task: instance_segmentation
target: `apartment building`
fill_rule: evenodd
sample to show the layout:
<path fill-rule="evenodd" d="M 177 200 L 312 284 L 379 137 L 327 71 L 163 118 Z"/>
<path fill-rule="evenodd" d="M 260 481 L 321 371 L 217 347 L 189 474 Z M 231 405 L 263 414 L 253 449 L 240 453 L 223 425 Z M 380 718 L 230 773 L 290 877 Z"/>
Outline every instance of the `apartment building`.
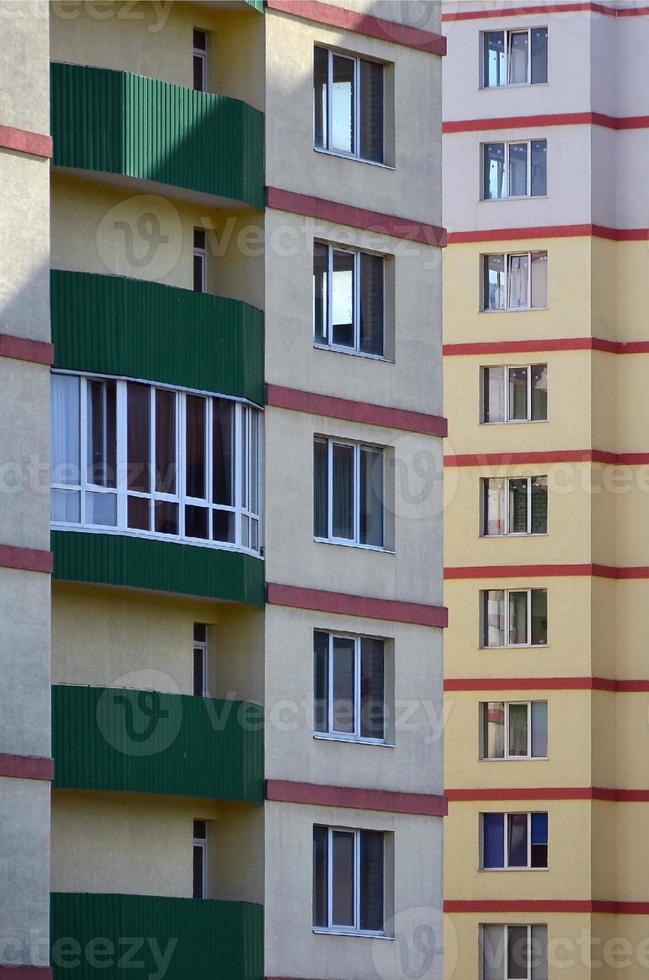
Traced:
<path fill-rule="evenodd" d="M 643 748 L 648 742 L 648 677 L 644 638 L 649 570 L 646 436 L 642 425 L 648 343 L 643 313 L 647 300 L 649 201 L 641 162 L 647 158 L 647 85 L 644 68 L 649 22 L 647 7 L 630 3 L 505 4 L 467 0 L 442 7 L 448 46 L 444 84 L 444 214 L 450 237 L 445 259 L 445 387 L 450 436 L 446 451 L 446 593 L 450 627 L 446 647 L 446 782 L 449 804 L 445 849 L 447 934 L 457 953 L 446 975 L 487 980 L 646 976 L 647 967 L 647 859 L 641 845 L 649 826 L 649 786 Z"/>
<path fill-rule="evenodd" d="M 424 955 L 426 975 L 442 979 L 442 759 L 442 499 L 441 228 L 441 9 L 436 3 L 221 0 L 217 2 L 13 2 L 0 5 L 0 159 L 4 190 L 0 228 L 0 436 L 3 496 L 0 505 L 0 979 L 91 977 L 398 980 Z M 432 940 L 421 954 L 420 931 Z"/>

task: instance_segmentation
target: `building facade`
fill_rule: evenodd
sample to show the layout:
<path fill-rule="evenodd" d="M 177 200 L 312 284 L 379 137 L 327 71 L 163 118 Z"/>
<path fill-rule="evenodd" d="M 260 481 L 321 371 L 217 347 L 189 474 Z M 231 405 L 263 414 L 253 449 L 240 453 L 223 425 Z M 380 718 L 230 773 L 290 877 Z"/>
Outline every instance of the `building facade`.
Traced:
<path fill-rule="evenodd" d="M 642 67 L 649 26 L 646 7 L 635 4 L 516 4 L 459 2 L 444 4 L 444 30 L 448 40 L 444 87 L 444 206 L 450 241 L 445 257 L 445 386 L 449 427 L 446 464 L 446 592 L 450 626 L 446 649 L 446 786 L 450 805 L 445 847 L 447 931 L 458 952 L 446 975 L 487 980 L 645 976 L 648 967 L 646 859 L 636 845 L 647 830 L 649 790 L 642 749 L 647 736 L 647 676 L 642 626 L 647 593 L 646 446 L 641 424 L 647 343 L 642 311 L 646 300 L 649 200 L 639 163 L 647 154 L 647 86 Z"/>
<path fill-rule="evenodd" d="M 415 966 L 442 980 L 442 759 L 442 524 L 441 209 L 441 10 L 437 3 L 157 2 L 14 2 L 1 4 L 0 160 L 6 193 L 2 226 L 0 347 L 3 489 L 0 511 L 0 654 L 4 668 L 0 697 L 0 978 L 105 976 L 154 978 L 398 980 Z"/>

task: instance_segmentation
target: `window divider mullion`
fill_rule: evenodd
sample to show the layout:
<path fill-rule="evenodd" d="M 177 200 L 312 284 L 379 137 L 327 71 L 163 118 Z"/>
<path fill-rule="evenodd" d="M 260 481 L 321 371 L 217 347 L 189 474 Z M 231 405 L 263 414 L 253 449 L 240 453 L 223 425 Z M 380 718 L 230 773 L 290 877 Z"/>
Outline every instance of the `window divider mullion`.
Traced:
<path fill-rule="evenodd" d="M 526 642 L 528 646 L 531 646 L 531 624 L 532 602 L 531 603 L 532 595 L 532 589 L 527 590 L 526 599 L 526 610 L 527 614 L 526 619 Z"/>
<path fill-rule="evenodd" d="M 116 381 L 116 479 L 117 501 L 117 529 L 126 529 L 127 525 L 128 493 L 127 423 L 127 383 L 123 381 Z"/>
<path fill-rule="evenodd" d="M 354 832 L 354 879 L 353 883 L 354 903 L 354 930 L 360 930 L 360 847 L 361 831 L 357 828 Z"/>
<path fill-rule="evenodd" d="M 151 532 L 155 534 L 155 499 L 157 482 L 156 473 L 156 387 L 151 386 L 149 394 L 150 412 L 150 443 L 149 447 L 150 465 L 150 476 L 149 489 L 150 493 L 149 506 L 149 524 Z"/>
<path fill-rule="evenodd" d="M 531 850 L 532 844 L 531 840 L 532 828 L 531 812 L 528 812 L 526 816 L 527 816 L 527 867 L 531 869 Z"/>
<path fill-rule="evenodd" d="M 354 734 L 356 738 L 361 738 L 361 713 L 362 709 L 361 686 L 361 676 L 362 672 L 361 655 L 361 638 L 358 636 L 354 638 Z"/>
<path fill-rule="evenodd" d="M 360 486 L 360 445 L 355 443 L 353 457 L 354 461 L 353 472 L 353 503 L 354 543 L 360 543 L 360 511 L 361 507 Z"/>
<path fill-rule="evenodd" d="M 531 156 L 531 139 L 526 142 L 527 179 L 526 184 L 527 196 L 530 197 L 531 195 L 531 184 L 532 178 L 531 169 L 532 165 Z"/>
<path fill-rule="evenodd" d="M 334 458 L 333 449 L 334 444 L 332 439 L 327 439 L 327 479 L 328 483 L 327 494 L 327 538 L 334 538 L 334 526 L 333 517 L 334 513 L 333 488 L 334 483 L 333 474 L 333 462 Z"/>
<path fill-rule="evenodd" d="M 526 369 L 527 404 L 527 410 L 526 415 L 527 417 L 527 421 L 532 421 L 532 386 L 531 365 L 528 365 Z"/>
<path fill-rule="evenodd" d="M 186 458 L 186 435 L 187 395 L 178 393 L 175 400 L 176 418 L 176 491 L 178 499 L 178 532 L 180 540 L 185 538 L 185 522 L 186 476 L 187 471 Z"/>
<path fill-rule="evenodd" d="M 331 928 L 333 924 L 333 828 L 329 827 L 327 830 L 327 917 L 327 925 Z"/>
<path fill-rule="evenodd" d="M 80 397 L 79 410 L 80 432 L 80 453 L 79 457 L 80 467 L 79 479 L 80 493 L 80 517 L 82 526 L 86 526 L 87 461 L 88 428 L 87 407 L 88 392 L 87 389 L 87 379 L 81 376 L 80 381 L 79 395 Z"/>
<path fill-rule="evenodd" d="M 205 421 L 206 427 L 206 441 L 205 450 L 206 454 L 205 465 L 205 478 L 206 482 L 205 491 L 205 498 L 208 504 L 208 534 L 207 538 L 210 542 L 214 540 L 213 530 L 214 520 L 213 479 L 213 419 L 214 399 L 210 397 L 206 399 Z"/>
<path fill-rule="evenodd" d="M 333 726 L 334 720 L 334 669 L 333 646 L 334 639 L 331 633 L 328 636 L 327 665 L 327 709 L 328 731 L 331 735 L 334 730 Z"/>
<path fill-rule="evenodd" d="M 326 146 L 328 150 L 332 150 L 333 97 L 333 51 L 329 48 L 328 53 L 327 91 L 327 123 Z"/>
<path fill-rule="evenodd" d="M 528 700 L 527 705 L 527 757 L 532 759 L 532 702 Z"/>
<path fill-rule="evenodd" d="M 332 332 L 333 330 L 333 316 L 332 312 L 333 294 L 333 249 L 331 245 L 327 245 L 327 304 L 326 317 L 327 343 L 330 347 L 333 342 Z"/>
<path fill-rule="evenodd" d="M 360 253 L 356 251 L 354 252 L 353 293 L 354 340 L 354 348 L 356 352 L 360 351 L 360 339 L 361 289 L 360 272 L 361 268 Z"/>
<path fill-rule="evenodd" d="M 526 481 L 527 512 L 526 530 L 528 534 L 532 534 L 532 478 L 528 477 Z"/>

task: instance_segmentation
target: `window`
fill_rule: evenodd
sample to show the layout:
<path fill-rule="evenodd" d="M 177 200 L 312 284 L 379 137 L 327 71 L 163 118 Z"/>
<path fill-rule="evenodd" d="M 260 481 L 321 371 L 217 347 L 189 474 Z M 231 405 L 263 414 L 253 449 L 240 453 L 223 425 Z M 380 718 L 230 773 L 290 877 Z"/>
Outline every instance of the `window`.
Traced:
<path fill-rule="evenodd" d="M 483 199 L 497 199 L 536 196 L 545 196 L 547 192 L 547 140 L 530 140 L 521 142 L 500 142 L 483 144 Z"/>
<path fill-rule="evenodd" d="M 482 423 L 547 421 L 548 369 L 546 363 L 523 366 L 507 366 L 485 367 L 481 368 L 482 394 Z"/>
<path fill-rule="evenodd" d="M 487 311 L 520 310 L 547 308 L 547 252 L 530 252 L 526 253 L 483 255 L 482 284 L 482 310 Z"/>
<path fill-rule="evenodd" d="M 527 590 L 486 590 L 481 592 L 482 604 L 482 646 L 487 647 L 509 647 L 543 645 L 547 644 L 547 589 L 529 589 Z"/>
<path fill-rule="evenodd" d="M 196 544 L 232 546 L 256 552 L 260 552 L 261 479 L 261 442 L 260 413 L 252 407 L 230 399 L 193 394 L 136 382 L 53 374 L 52 379 L 52 521 L 58 525 L 110 528 L 126 533 L 181 538 Z"/>
<path fill-rule="evenodd" d="M 384 353 L 384 259 L 380 256 L 341 248 L 315 241 L 313 270 L 314 284 L 314 336 L 316 344 L 381 357 Z"/>
<path fill-rule="evenodd" d="M 316 732 L 347 740 L 363 740 L 383 742 L 385 737 L 385 669 L 383 640 L 370 637 L 332 634 L 315 630 L 314 637 L 314 728 Z"/>
<path fill-rule="evenodd" d="M 314 48 L 314 138 L 316 148 L 336 152 L 369 161 L 382 163 L 384 159 L 384 66 L 380 63 L 342 54 L 320 47 Z"/>
<path fill-rule="evenodd" d="M 516 759 L 547 758 L 548 739 L 547 722 L 547 701 L 534 701 L 532 702 L 486 702 L 481 704 L 482 741 L 481 754 L 482 759 Z"/>
<path fill-rule="evenodd" d="M 207 32 L 195 29 L 193 31 L 193 89 L 200 92 L 206 92 L 208 89 L 207 74 Z"/>
<path fill-rule="evenodd" d="M 524 29 L 491 31 L 482 33 L 482 87 L 499 87 L 509 85 L 525 85 L 546 83 L 548 79 L 548 31 L 546 27 Z"/>
<path fill-rule="evenodd" d="M 481 814 L 482 832 L 482 858 L 481 865 L 483 869 L 548 869 L 548 812 L 533 813 L 485 813 Z"/>
<path fill-rule="evenodd" d="M 193 820 L 193 898 L 203 899 L 207 897 L 207 822 L 204 820 Z"/>
<path fill-rule="evenodd" d="M 193 291 L 203 293 L 206 291 L 206 263 L 207 259 L 206 242 L 206 234 L 204 229 L 195 228 L 193 235 Z"/>
<path fill-rule="evenodd" d="M 482 970 L 481 980 L 548 980 L 547 925 L 511 925 L 489 924 L 480 926 Z"/>
<path fill-rule="evenodd" d="M 547 476 L 515 478 L 487 478 L 481 480 L 482 502 L 482 536 L 500 535 L 517 535 L 543 534 L 547 533 Z"/>
<path fill-rule="evenodd" d="M 339 932 L 356 933 L 383 934 L 385 914 L 384 910 L 385 838 L 384 832 L 313 826 L 313 928 Z"/>
<path fill-rule="evenodd" d="M 362 444 L 341 442 L 324 438 L 316 438 L 314 442 L 314 535 L 316 539 L 382 548 L 384 536 L 384 454 L 381 448 Z"/>
<path fill-rule="evenodd" d="M 207 628 L 206 624 L 198 623 L 194 623 L 194 630 L 193 659 L 193 690 L 194 696 L 204 697 L 207 696 L 207 673 L 208 657 Z"/>

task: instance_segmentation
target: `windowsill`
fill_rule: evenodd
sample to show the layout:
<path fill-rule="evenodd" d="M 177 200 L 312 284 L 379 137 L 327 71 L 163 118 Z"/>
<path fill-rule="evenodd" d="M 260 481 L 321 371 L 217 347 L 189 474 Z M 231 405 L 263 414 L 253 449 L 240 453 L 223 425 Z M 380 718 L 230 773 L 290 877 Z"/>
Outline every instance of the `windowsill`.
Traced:
<path fill-rule="evenodd" d="M 482 534 L 478 536 L 482 539 L 524 538 L 541 538 L 549 536 L 549 532 L 536 533 L 530 532 L 509 532 L 511 533 L 495 534 Z"/>
<path fill-rule="evenodd" d="M 494 763 L 507 762 L 532 762 L 549 761 L 549 756 L 541 757 L 532 757 L 514 756 L 507 758 L 481 758 L 477 761 L 484 762 Z"/>
<path fill-rule="evenodd" d="M 516 650 L 526 650 L 547 649 L 549 645 L 547 642 L 543 644 L 520 644 L 496 646 L 491 646 L 480 645 L 479 650 L 493 651 Z"/>
<path fill-rule="evenodd" d="M 334 734 L 315 732 L 313 734 L 314 740 L 334 742 L 338 742 L 387 748 L 395 748 L 395 744 L 382 740 L 375 740 L 361 737 L 349 736 L 342 734 Z"/>
<path fill-rule="evenodd" d="M 478 424 L 483 425 L 488 425 L 492 426 L 501 425 L 510 425 L 533 424 L 545 424 L 551 420 L 545 419 L 510 419 L 512 420 L 500 421 L 492 421 L 494 422 L 483 421 Z"/>
<path fill-rule="evenodd" d="M 545 872 L 549 871 L 549 867 L 540 868 L 528 867 L 508 867 L 504 868 L 478 868 L 477 870 L 481 873 L 489 873 L 494 872 L 498 873 L 507 872 L 513 872 L 517 873 L 522 872 Z"/>
<path fill-rule="evenodd" d="M 483 92 L 502 92 L 503 90 L 537 88 L 549 87 L 550 82 L 540 83 L 524 82 L 526 83 L 513 83 L 501 85 L 488 86 L 480 85 L 478 87 L 478 91 Z"/>
<path fill-rule="evenodd" d="M 146 540 L 205 548 L 212 550 L 220 550 L 249 555 L 263 561 L 263 555 L 256 551 L 225 542 L 209 542 L 202 539 L 196 539 L 158 533 L 116 528 L 112 526 L 92 526 L 51 521 L 50 525 L 51 529 L 57 531 L 66 531 L 96 534 L 105 534 L 123 537 L 131 537 Z"/>
<path fill-rule="evenodd" d="M 394 941 L 394 937 L 383 932 L 364 931 L 347 929 L 340 927 L 324 928 L 326 927 L 313 927 L 312 930 L 315 935 L 328 935 L 342 937 L 344 936 L 358 938 L 382 939 L 390 941 Z"/>
<path fill-rule="evenodd" d="M 349 348 L 334 345 L 322 344 L 314 342 L 313 347 L 317 350 L 321 350 L 329 352 L 350 355 L 368 360 L 394 364 L 394 360 L 388 358 L 383 355 L 377 355 L 364 352 Z"/>
<path fill-rule="evenodd" d="M 525 307 L 498 309 L 479 309 L 479 314 L 487 314 L 520 313 L 549 312 L 550 307 Z"/>
<path fill-rule="evenodd" d="M 383 169 L 395 171 L 397 167 L 382 162 L 374 161 L 343 152 L 343 151 L 330 150 L 314 146 L 314 152 L 321 154 L 335 157 L 369 165 Z"/>
<path fill-rule="evenodd" d="M 498 198 L 479 198 L 477 203 L 491 203 L 514 202 L 526 202 L 540 200 L 548 200 L 550 196 L 547 194 L 543 195 L 531 195 L 509 196 Z M 536 237 L 531 235 L 528 237 Z"/>
<path fill-rule="evenodd" d="M 384 547 L 358 543 L 351 541 L 332 539 L 326 539 L 315 537 L 312 539 L 315 543 L 333 546 L 341 546 L 347 548 L 354 548 L 362 550 L 392 555 L 396 554 L 395 550 Z"/>

